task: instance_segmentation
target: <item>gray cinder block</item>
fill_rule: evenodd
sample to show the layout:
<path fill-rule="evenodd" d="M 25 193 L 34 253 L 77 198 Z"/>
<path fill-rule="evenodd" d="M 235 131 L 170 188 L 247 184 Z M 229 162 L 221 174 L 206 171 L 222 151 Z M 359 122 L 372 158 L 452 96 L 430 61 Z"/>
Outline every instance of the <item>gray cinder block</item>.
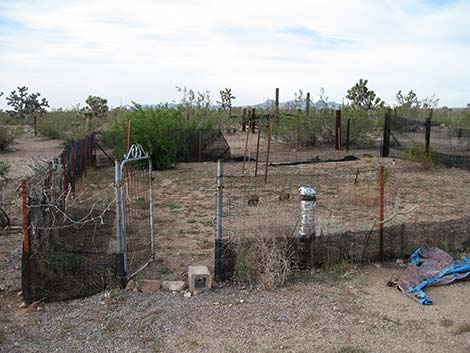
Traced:
<path fill-rule="evenodd" d="M 207 266 L 188 266 L 188 286 L 190 292 L 197 291 L 203 291 L 207 290 L 211 288 L 211 276 Z"/>

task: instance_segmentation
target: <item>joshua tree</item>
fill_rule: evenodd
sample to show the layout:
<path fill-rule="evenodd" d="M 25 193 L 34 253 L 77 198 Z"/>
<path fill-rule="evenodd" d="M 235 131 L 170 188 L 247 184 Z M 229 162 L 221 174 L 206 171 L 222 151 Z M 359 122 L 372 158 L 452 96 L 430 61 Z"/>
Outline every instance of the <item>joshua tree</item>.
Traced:
<path fill-rule="evenodd" d="M 369 111 L 378 108 L 382 108 L 385 104 L 380 98 L 376 97 L 376 93 L 373 91 L 368 89 L 367 86 L 368 80 L 360 79 L 358 83 L 350 89 L 348 90 L 346 98 L 352 102 L 352 108 L 357 109 L 363 109 Z"/>
<path fill-rule="evenodd" d="M 6 98 L 7 104 L 14 109 L 6 111 L 13 117 L 16 118 L 22 118 L 25 122 L 28 115 L 32 115 L 34 122 L 34 132 L 37 136 L 37 117 L 46 113 L 46 108 L 49 107 L 48 101 L 44 98 L 40 99 L 40 93 L 36 93 L 28 94 L 28 88 L 25 86 L 17 88 L 18 92 L 15 90 L 11 92 L 10 96 Z"/>
<path fill-rule="evenodd" d="M 226 90 L 220 90 L 221 101 L 219 102 L 220 101 L 216 102 L 221 105 L 222 109 L 227 110 L 228 108 L 229 113 L 229 117 L 231 116 L 232 104 L 232 100 L 236 99 L 236 97 L 232 95 L 231 89 L 227 88 L 224 89 Z"/>
<path fill-rule="evenodd" d="M 87 106 L 81 109 L 81 113 L 85 119 L 85 130 L 87 133 L 89 132 L 92 118 L 104 118 L 109 110 L 106 99 L 96 96 L 88 96 L 86 102 Z"/>

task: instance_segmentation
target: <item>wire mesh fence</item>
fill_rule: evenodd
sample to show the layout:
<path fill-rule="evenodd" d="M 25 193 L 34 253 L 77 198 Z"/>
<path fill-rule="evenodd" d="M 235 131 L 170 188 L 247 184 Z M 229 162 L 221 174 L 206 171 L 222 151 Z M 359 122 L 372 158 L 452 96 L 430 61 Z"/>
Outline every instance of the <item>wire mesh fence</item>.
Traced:
<path fill-rule="evenodd" d="M 360 261 L 401 258 L 410 254 L 418 247 L 431 243 L 445 248 L 462 249 L 470 245 L 469 206 L 470 191 L 466 184 L 468 177 L 465 171 L 442 168 L 425 169 L 422 165 L 409 161 L 389 159 L 365 158 L 358 161 L 275 167 L 271 168 L 268 184 L 264 182 L 263 178 L 240 174 L 239 165 L 231 164 L 226 165 L 224 196 L 224 238 L 238 245 L 234 269 L 236 276 L 262 282 L 266 281 L 265 275 L 269 273 L 268 283 L 272 282 L 272 273 L 285 273 L 279 267 L 279 263 L 288 263 L 290 270 L 295 270 L 295 257 L 285 244 L 294 243 L 299 231 L 299 186 L 313 187 L 317 190 L 316 223 L 316 238 L 313 244 L 313 262 L 317 264 L 333 264 L 343 260 Z M 274 251 L 273 242 L 285 250 L 283 261 L 279 261 L 280 254 Z M 384 192 L 382 200 L 380 177 L 381 165 L 383 169 Z M 253 278 L 255 271 L 261 277 Z M 276 272 L 273 264 L 277 264 Z"/>
<path fill-rule="evenodd" d="M 33 176 L 22 183 L 24 228 L 22 279 L 23 294 L 27 302 L 38 300 L 48 301 L 69 299 L 89 295 L 101 290 L 113 279 L 113 256 L 110 250 L 113 239 L 114 216 L 112 204 L 114 203 L 113 184 L 100 183 L 101 178 L 90 168 L 94 165 L 95 156 L 94 145 L 94 136 L 90 135 L 83 140 L 67 145 L 60 156 L 47 164 L 36 166 Z M 79 183 L 80 179 L 88 173 L 89 177 L 88 182 Z"/>
<path fill-rule="evenodd" d="M 118 220 L 117 232 L 118 252 L 117 272 L 121 285 L 125 285 L 126 281 L 144 268 L 154 260 L 153 204 L 152 171 L 152 164 L 150 158 L 140 145 L 132 145 L 122 161 L 116 164 L 116 188 Z"/>

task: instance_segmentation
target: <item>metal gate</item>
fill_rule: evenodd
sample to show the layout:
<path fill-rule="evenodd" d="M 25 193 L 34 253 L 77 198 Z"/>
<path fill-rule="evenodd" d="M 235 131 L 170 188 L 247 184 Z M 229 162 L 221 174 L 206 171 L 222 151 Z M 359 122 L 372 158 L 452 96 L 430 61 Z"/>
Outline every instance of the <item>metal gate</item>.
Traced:
<path fill-rule="evenodd" d="M 116 259 L 118 280 L 121 285 L 125 285 L 126 281 L 145 268 L 148 264 L 154 260 L 154 236 L 153 213 L 152 166 L 150 157 L 139 144 L 133 144 L 121 162 L 116 161 L 115 168 L 116 204 L 116 221 L 117 255 Z"/>

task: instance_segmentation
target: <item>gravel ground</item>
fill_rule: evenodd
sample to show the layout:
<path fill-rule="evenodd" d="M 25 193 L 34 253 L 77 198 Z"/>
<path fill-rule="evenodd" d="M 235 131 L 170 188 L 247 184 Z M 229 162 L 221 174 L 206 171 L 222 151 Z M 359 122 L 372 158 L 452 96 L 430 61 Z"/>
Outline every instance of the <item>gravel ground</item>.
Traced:
<path fill-rule="evenodd" d="M 391 265 L 386 268 L 369 267 L 341 273 L 315 274 L 310 280 L 273 291 L 251 290 L 234 287 L 218 288 L 208 293 L 186 298 L 180 293 L 159 292 L 154 294 L 114 290 L 107 299 L 103 294 L 64 303 L 41 304 L 41 310 L 18 309 L 19 297 L 11 296 L 1 297 L 2 311 L 7 317 L 4 321 L 4 343 L 0 347 L 0 352 L 382 352 L 470 352 L 470 282 L 466 281 L 428 290 L 436 305 L 425 307 L 405 297 L 397 290 L 386 286 L 387 280 L 397 277 L 403 269 Z"/>

